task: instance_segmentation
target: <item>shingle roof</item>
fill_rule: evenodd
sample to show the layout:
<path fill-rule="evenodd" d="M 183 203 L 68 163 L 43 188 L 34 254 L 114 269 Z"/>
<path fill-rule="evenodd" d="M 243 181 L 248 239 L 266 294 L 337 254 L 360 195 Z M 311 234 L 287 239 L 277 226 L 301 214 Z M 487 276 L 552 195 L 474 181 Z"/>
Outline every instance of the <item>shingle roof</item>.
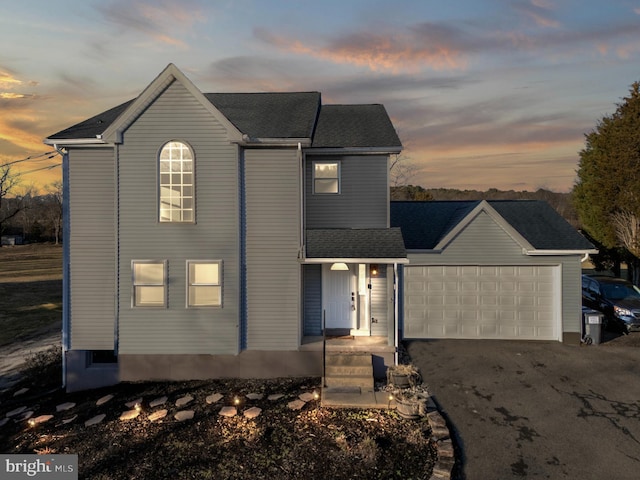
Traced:
<path fill-rule="evenodd" d="M 369 105 L 322 105 L 315 134 L 313 140 L 312 147 L 323 148 L 348 147 L 364 148 L 371 147 L 401 147 L 401 143 L 385 109 L 383 105 L 373 104 Z"/>
<path fill-rule="evenodd" d="M 296 139 L 311 138 L 313 147 L 354 148 L 401 148 L 401 143 L 383 105 L 321 105 L 321 95 L 317 92 L 287 92 L 285 93 L 208 93 L 203 95 L 241 132 L 252 138 Z M 102 134 L 134 100 L 131 100 L 47 137 L 51 140 L 93 139 Z"/>
<path fill-rule="evenodd" d="M 62 140 L 69 139 L 75 139 L 96 138 L 96 136 L 102 134 L 109 126 L 113 122 L 119 117 L 134 100 L 131 100 L 124 103 L 81 122 L 48 137 L 51 139 L 58 139 Z"/>
<path fill-rule="evenodd" d="M 543 201 L 531 200 L 502 200 L 500 201 L 488 201 L 489 205 L 528 242 L 537 250 L 568 250 L 575 251 L 592 250 L 596 248 L 558 214 L 550 205 Z M 434 249 L 442 239 L 474 209 L 479 205 L 480 201 L 431 201 L 423 202 L 395 201 L 391 203 L 391 226 L 401 228 L 405 243 L 407 249 Z"/>
<path fill-rule="evenodd" d="M 306 231 L 306 257 L 311 258 L 359 258 L 363 259 L 386 258 L 406 258 L 406 252 L 400 228 L 380 229 L 310 229 Z"/>
<path fill-rule="evenodd" d="M 321 98 L 319 92 L 297 92 L 295 93 L 209 93 L 204 96 L 242 132 L 254 138 L 311 138 L 320 106 Z"/>

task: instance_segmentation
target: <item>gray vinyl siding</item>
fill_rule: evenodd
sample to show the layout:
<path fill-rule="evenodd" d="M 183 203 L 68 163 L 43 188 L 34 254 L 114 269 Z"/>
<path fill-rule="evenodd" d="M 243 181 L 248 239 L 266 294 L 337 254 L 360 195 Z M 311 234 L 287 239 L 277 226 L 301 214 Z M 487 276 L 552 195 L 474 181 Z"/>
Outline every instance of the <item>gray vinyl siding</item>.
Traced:
<path fill-rule="evenodd" d="M 393 270 L 386 265 L 379 265 L 379 276 L 375 278 L 371 278 L 371 317 L 377 321 L 371 321 L 371 335 L 376 336 L 387 336 L 389 315 L 387 298 L 388 294 L 387 282 L 388 284 L 387 273 Z"/>
<path fill-rule="evenodd" d="M 306 228 L 387 228 L 389 223 L 388 157 L 375 155 L 367 156 L 349 156 L 339 157 L 306 155 L 305 178 Z M 313 163 L 315 161 L 338 161 L 340 165 L 340 194 L 313 194 Z"/>
<path fill-rule="evenodd" d="M 416 265 L 561 265 L 561 277 L 562 293 L 561 297 L 562 331 L 567 332 L 579 332 L 581 319 L 581 268 L 579 255 L 557 255 L 552 256 L 530 255 L 524 254 L 521 246 L 510 236 L 485 212 L 481 212 L 440 254 L 408 252 L 409 266 Z"/>
<path fill-rule="evenodd" d="M 322 265 L 318 264 L 303 266 L 304 303 L 304 329 L 303 334 L 309 336 L 317 336 L 322 335 Z"/>
<path fill-rule="evenodd" d="M 84 149 L 72 148 L 69 152 L 69 183 L 70 257 L 71 348 L 81 350 L 114 350 L 115 326 L 115 266 L 114 173 L 114 152 L 112 148 Z"/>
<path fill-rule="evenodd" d="M 293 149 L 285 150 L 276 149 L 272 150 L 246 150 L 244 154 L 246 197 L 246 241 L 247 348 L 251 350 L 296 350 L 300 342 L 301 319 L 301 265 L 299 261 L 300 245 L 300 168 L 297 151 Z"/>
<path fill-rule="evenodd" d="M 125 354 L 234 354 L 238 352 L 240 268 L 239 245 L 239 186 L 238 147 L 227 142 L 225 129 L 180 83 L 172 83 L 124 133 L 124 142 L 119 148 L 119 241 L 120 245 L 119 352 Z M 194 154 L 196 223 L 159 223 L 158 218 L 158 155 L 163 144 L 171 140 L 178 140 L 190 144 Z M 168 308 L 133 308 L 131 303 L 132 285 L 131 260 L 166 260 L 168 265 Z M 186 260 L 222 260 L 222 306 L 213 308 L 186 308 Z"/>

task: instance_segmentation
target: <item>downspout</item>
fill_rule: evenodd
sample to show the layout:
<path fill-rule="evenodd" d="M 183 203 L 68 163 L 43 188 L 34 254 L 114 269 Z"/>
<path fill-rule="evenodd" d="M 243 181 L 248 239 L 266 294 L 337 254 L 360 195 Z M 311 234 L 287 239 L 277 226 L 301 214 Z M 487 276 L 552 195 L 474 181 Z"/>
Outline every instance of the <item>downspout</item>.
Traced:
<path fill-rule="evenodd" d="M 304 211 L 304 178 L 303 157 L 301 144 L 299 141 L 297 151 L 298 172 L 299 186 L 299 237 L 298 260 L 303 261 L 305 257 L 304 246 L 304 226 L 305 222 Z M 299 295 L 299 322 L 298 324 L 300 329 L 299 331 L 298 340 L 301 345 L 304 334 L 304 283 L 303 267 L 300 265 L 299 270 L 300 280 L 298 281 Z"/>
<path fill-rule="evenodd" d="M 114 220 L 115 224 L 115 267 L 114 304 L 114 355 L 117 357 L 119 353 L 119 313 L 120 297 L 119 293 L 120 279 L 120 192 L 119 173 L 120 169 L 119 156 L 119 144 L 116 143 L 114 147 L 114 171 L 115 197 L 114 202 L 115 216 Z"/>
<path fill-rule="evenodd" d="M 63 274 L 62 289 L 62 305 L 63 309 L 62 322 L 62 336 L 61 340 L 62 356 L 62 388 L 66 390 L 67 366 L 66 354 L 70 347 L 70 338 L 69 334 L 70 328 L 70 225 L 69 166 L 68 152 L 54 144 L 54 148 L 62 158 L 63 188 L 63 200 L 62 204 L 63 212 L 63 223 L 62 227 L 63 241 L 63 261 L 62 270 Z"/>
<path fill-rule="evenodd" d="M 398 349 L 399 343 L 398 326 L 399 328 L 398 321 L 399 308 L 398 305 L 398 264 L 394 262 L 394 344 L 395 348 L 394 357 L 394 365 L 398 365 Z"/>

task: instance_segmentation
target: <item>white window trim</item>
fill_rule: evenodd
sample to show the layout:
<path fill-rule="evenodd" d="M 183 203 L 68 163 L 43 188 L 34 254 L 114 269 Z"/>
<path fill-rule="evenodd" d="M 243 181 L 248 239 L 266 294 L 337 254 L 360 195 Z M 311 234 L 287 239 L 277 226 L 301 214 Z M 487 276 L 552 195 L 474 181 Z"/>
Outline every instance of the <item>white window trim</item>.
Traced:
<path fill-rule="evenodd" d="M 211 309 L 222 308 L 223 304 L 223 261 L 220 259 L 206 259 L 202 260 L 187 260 L 185 272 L 186 274 L 186 281 L 185 304 L 187 309 Z M 218 284 L 192 284 L 190 281 L 190 264 L 218 264 Z M 193 286 L 217 286 L 220 290 L 220 303 L 216 305 L 190 305 L 190 288 Z"/>
<path fill-rule="evenodd" d="M 131 281 L 132 285 L 131 296 L 131 307 L 136 309 L 140 308 L 145 309 L 153 308 L 158 309 L 166 309 L 168 306 L 168 287 L 167 289 L 168 279 L 167 267 L 168 263 L 167 260 L 131 260 Z M 135 268 L 136 264 L 161 264 L 163 268 L 163 280 L 161 284 L 151 284 L 137 283 L 135 276 Z M 136 291 L 136 287 L 140 287 L 143 286 L 163 286 L 163 305 L 137 305 Z"/>
<path fill-rule="evenodd" d="M 161 224 L 192 224 L 196 223 L 196 157 L 195 152 L 190 143 L 180 139 L 174 139 L 164 142 L 160 147 L 157 154 L 157 203 L 157 221 Z M 162 197 L 161 166 L 162 158 L 161 158 L 163 149 L 170 143 L 179 143 L 185 146 L 191 153 L 191 166 L 192 184 L 191 182 L 192 194 L 191 196 L 192 204 L 191 210 L 192 214 L 192 220 L 162 220 L 161 210 L 162 208 Z"/>
<path fill-rule="evenodd" d="M 314 195 L 337 195 L 341 194 L 341 162 L 338 160 L 314 160 L 312 163 L 312 189 Z M 337 164 L 337 181 L 338 185 L 337 192 L 316 192 L 316 164 Z"/>

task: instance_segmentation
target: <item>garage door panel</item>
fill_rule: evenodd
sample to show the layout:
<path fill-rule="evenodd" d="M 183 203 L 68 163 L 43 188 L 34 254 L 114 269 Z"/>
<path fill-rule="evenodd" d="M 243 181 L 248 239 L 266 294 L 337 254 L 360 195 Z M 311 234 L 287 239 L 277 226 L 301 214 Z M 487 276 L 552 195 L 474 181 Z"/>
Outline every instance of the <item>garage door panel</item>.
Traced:
<path fill-rule="evenodd" d="M 558 267 L 548 266 L 406 266 L 405 271 L 405 338 L 467 338 L 558 339 L 559 323 L 556 297 L 559 293 L 559 277 L 554 270 Z"/>

